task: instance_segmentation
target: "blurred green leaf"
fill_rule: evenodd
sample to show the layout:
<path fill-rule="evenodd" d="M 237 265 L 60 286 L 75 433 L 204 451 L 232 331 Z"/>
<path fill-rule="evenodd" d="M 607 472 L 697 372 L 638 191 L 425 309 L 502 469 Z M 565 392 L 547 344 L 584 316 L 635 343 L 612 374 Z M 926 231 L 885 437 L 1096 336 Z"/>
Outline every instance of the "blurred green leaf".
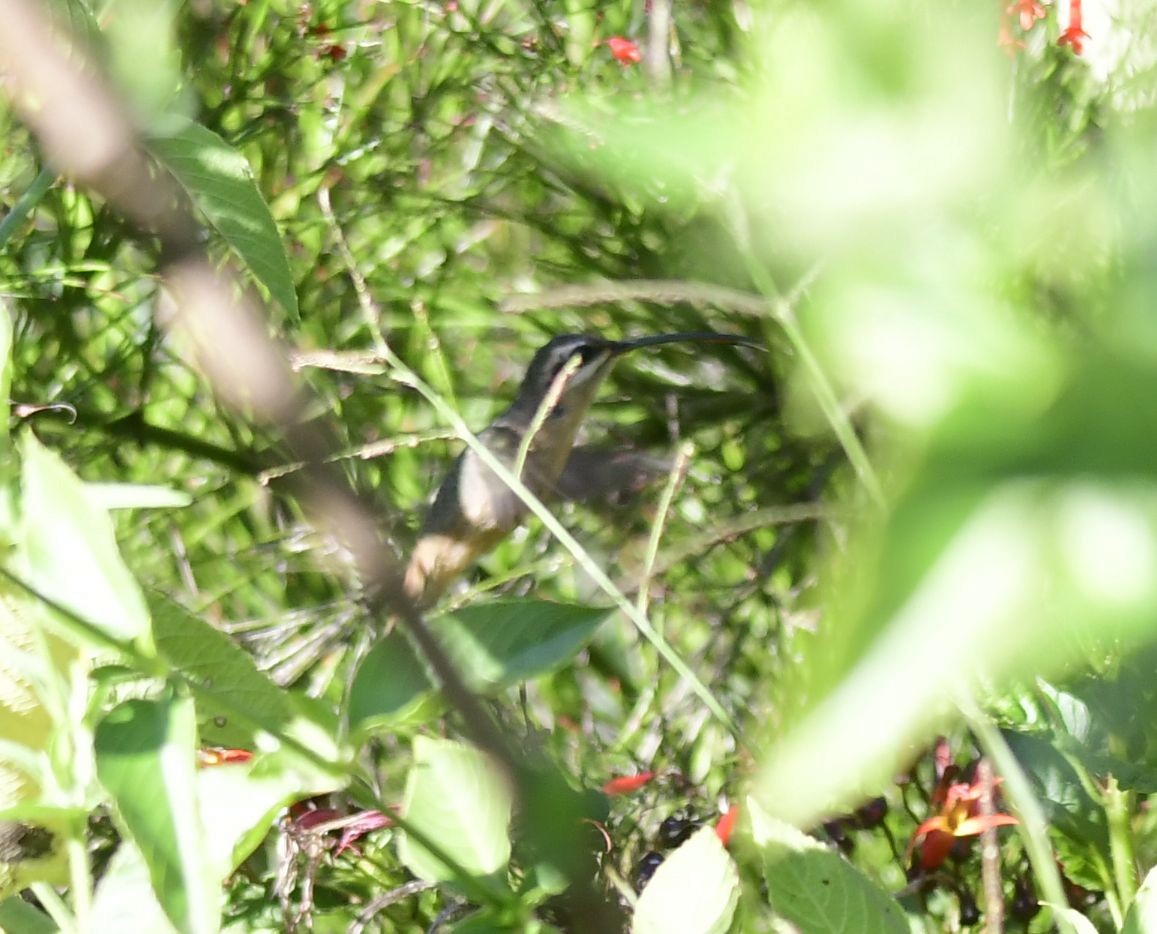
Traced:
<path fill-rule="evenodd" d="M 476 692 L 490 694 L 549 672 L 570 660 L 591 638 L 613 609 L 528 600 L 495 602 L 464 607 L 430 621 L 430 628 L 468 686 Z M 437 712 L 437 706 L 423 702 L 434 689 L 434 681 L 402 633 L 396 631 L 379 642 L 367 656 L 356 674 L 350 697 L 350 721 L 356 730 L 369 725 L 419 721 Z"/>
<path fill-rule="evenodd" d="M 1157 929 L 1157 869 L 1152 869 L 1146 875 L 1144 880 L 1127 912 L 1120 934 L 1150 934 Z"/>
<path fill-rule="evenodd" d="M 148 610 L 138 584 L 121 559 L 108 513 L 98 507 L 85 487 L 56 453 L 41 445 L 30 432 L 23 438 L 23 528 L 21 539 L 28 567 L 28 582 L 40 592 L 118 640 L 132 640 L 145 651 L 152 643 Z"/>
<path fill-rule="evenodd" d="M 0 900 L 0 931 L 15 932 L 22 934 L 56 934 L 60 929 L 50 917 L 29 903 L 18 897 Z"/>
<path fill-rule="evenodd" d="M 753 799 L 748 804 L 754 841 L 761 852 L 769 902 L 776 914 L 809 934 L 823 934 L 854 930 L 866 934 L 908 934 L 910 927 L 902 909 L 887 892 L 871 881 L 832 848 L 765 813 Z"/>
<path fill-rule="evenodd" d="M 174 924 L 162 908 L 150 877 L 150 868 L 134 841 L 130 838 L 120 842 L 95 890 L 92 909 L 92 926 L 94 931 L 145 931 L 166 934 L 185 930 Z"/>
<path fill-rule="evenodd" d="M 289 757 L 265 754 L 248 763 L 212 766 L 200 769 L 197 775 L 197 791 L 208 857 L 217 881 L 224 882 L 263 841 L 285 807 L 304 798 L 337 790 L 342 783 L 330 776 L 321 775 L 315 770 L 306 770 Z"/>
<path fill-rule="evenodd" d="M 135 110 L 137 119 L 147 126 L 162 130 L 185 117 L 192 109 L 182 72 L 181 52 L 177 42 L 175 18 L 180 6 L 178 0 L 105 0 L 102 9 L 102 33 L 108 53 L 110 69 Z"/>
<path fill-rule="evenodd" d="M 634 934 L 662 934 L 677 930 L 721 934 L 729 930 L 739 898 L 739 878 L 735 864 L 712 827 L 703 827 L 665 859 L 655 872 L 640 896 L 636 906 L 631 929 Z"/>
<path fill-rule="evenodd" d="M 218 930 L 219 916 L 216 881 L 207 853 L 196 793 L 195 760 L 196 729 L 193 703 L 188 700 L 131 700 L 113 709 L 96 727 L 94 738 L 98 778 L 113 798 L 120 821 L 143 855 L 155 894 L 172 924 L 181 931 L 210 932 Z"/>
<path fill-rule="evenodd" d="M 1150 406 L 1126 425 L 1120 417 L 1120 398 L 1157 398 L 1157 369 L 1141 359 L 1093 352 L 1070 366 L 1066 384 L 1050 388 L 1051 404 L 1024 405 L 1027 395 L 1012 388 L 961 393 L 961 400 L 924 443 L 884 523 L 860 529 L 831 579 L 824 636 L 798 670 L 812 703 L 769 758 L 756 792 L 765 808 L 804 822 L 886 782 L 911 744 L 923 742 L 979 684 L 1063 672 L 1094 658 L 1151 639 L 1157 612 L 1157 488 Z M 831 749 L 840 749 L 842 768 L 816 771 L 812 763 Z"/>
<path fill-rule="evenodd" d="M 442 706 L 435 696 L 436 686 L 423 661 L 419 659 L 408 639 L 396 629 L 377 643 L 361 662 L 351 688 L 348 709 L 349 722 L 355 731 L 385 726 L 422 722 L 437 715 Z"/>
<path fill-rule="evenodd" d="M 71 35 L 75 36 L 92 48 L 100 48 L 103 38 L 98 24 L 89 4 L 84 0 L 51 0 L 49 8 Z"/>
<path fill-rule="evenodd" d="M 291 737 L 332 762 L 339 761 L 340 755 L 335 738 L 335 722 L 331 713 L 320 706 L 273 684 L 264 673 L 258 671 L 252 658 L 226 635 L 169 598 L 155 593 L 149 596 L 154 617 L 158 652 L 171 665 L 197 684 L 196 698 L 202 742 L 224 746 L 257 747 L 259 732 L 264 731 L 274 738 Z"/>
<path fill-rule="evenodd" d="M 216 134 L 197 123 L 190 123 L 177 133 L 150 139 L 149 147 L 174 175 L 209 221 L 293 321 L 298 320 L 298 302 L 283 241 L 267 205 L 258 188 L 246 158 Z"/>
<path fill-rule="evenodd" d="M 414 740 L 414 759 L 407 778 L 402 807 L 403 817 L 456 862 L 462 871 L 473 877 L 496 875 L 507 865 L 511 850 L 508 829 L 512 810 L 511 790 L 493 763 L 479 750 L 456 742 L 419 736 Z M 405 865 L 418 877 L 430 881 L 453 881 L 458 875 L 411 835 L 403 832 L 399 836 L 399 855 Z"/>

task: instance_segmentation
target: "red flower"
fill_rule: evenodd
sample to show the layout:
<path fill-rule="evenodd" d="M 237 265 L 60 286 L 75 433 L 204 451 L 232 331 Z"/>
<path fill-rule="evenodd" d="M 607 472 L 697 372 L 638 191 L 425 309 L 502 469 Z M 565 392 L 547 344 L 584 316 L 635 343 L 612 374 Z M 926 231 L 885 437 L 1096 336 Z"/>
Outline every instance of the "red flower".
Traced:
<path fill-rule="evenodd" d="M 602 787 L 603 793 L 609 796 L 624 794 L 634 792 L 651 781 L 655 776 L 654 771 L 647 771 L 631 776 L 623 776 L 614 778 L 606 782 Z"/>
<path fill-rule="evenodd" d="M 715 826 L 715 830 L 718 837 L 723 846 L 727 847 L 740 813 L 740 805 L 732 805 L 719 819 Z"/>
<path fill-rule="evenodd" d="M 949 783 L 942 782 L 933 794 L 932 803 L 940 806 L 940 812 L 919 824 L 908 846 L 909 860 L 916 847 L 920 846 L 920 867 L 927 871 L 936 870 L 944 861 L 958 839 L 977 836 L 989 828 L 1018 824 L 1017 819 L 1008 814 L 998 813 L 986 816 L 979 813 L 982 787 L 979 783 Z"/>
<path fill-rule="evenodd" d="M 1083 51 L 1083 41 L 1091 37 L 1083 30 L 1081 0 L 1070 0 L 1069 25 L 1058 39 L 1058 45 L 1064 46 L 1069 45 L 1075 54 L 1080 55 Z"/>
<path fill-rule="evenodd" d="M 253 759 L 254 754 L 248 750 L 219 747 L 208 747 L 198 750 L 198 764 L 202 767 L 248 762 Z"/>
<path fill-rule="evenodd" d="M 623 65 L 636 64 L 642 60 L 642 52 L 634 41 L 621 36 L 613 36 L 605 41 L 613 57 Z"/>
<path fill-rule="evenodd" d="M 1039 0 L 1014 0 L 1006 9 L 1006 14 L 1018 16 L 1021 30 L 1026 31 L 1030 30 L 1036 21 L 1045 17 L 1045 11 Z"/>
<path fill-rule="evenodd" d="M 366 810 L 347 815 L 334 808 L 324 807 L 310 809 L 306 802 L 300 802 L 289 810 L 293 830 L 300 832 L 314 831 L 321 833 L 337 830 L 342 831 L 333 854 L 338 856 L 347 849 L 352 849 L 355 841 L 373 830 L 391 826 L 392 821 L 389 816 L 375 810 Z"/>

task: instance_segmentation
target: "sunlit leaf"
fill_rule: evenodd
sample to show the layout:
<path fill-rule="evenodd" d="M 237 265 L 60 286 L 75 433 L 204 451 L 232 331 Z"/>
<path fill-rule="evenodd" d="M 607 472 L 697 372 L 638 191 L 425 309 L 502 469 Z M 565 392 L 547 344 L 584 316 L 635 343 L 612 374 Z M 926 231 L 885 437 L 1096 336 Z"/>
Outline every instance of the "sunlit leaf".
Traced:
<path fill-rule="evenodd" d="M 510 789 L 494 764 L 479 750 L 456 742 L 419 736 L 414 740 L 414 758 L 407 780 L 402 809 L 403 817 L 446 854 L 469 876 L 482 877 L 497 873 L 505 866 L 510 856 L 509 826 L 512 804 Z M 410 834 L 400 833 L 399 855 L 407 867 L 418 877 L 432 881 L 448 881 L 457 877 L 457 873 Z"/>
<path fill-rule="evenodd" d="M 210 222 L 293 321 L 298 315 L 297 298 L 284 246 L 267 204 L 258 189 L 246 159 L 215 133 L 196 123 L 190 123 L 177 133 L 150 140 L 150 148 L 172 172 Z"/>
<path fill-rule="evenodd" d="M 215 882 L 208 857 L 198 807 L 195 774 L 196 730 L 193 705 L 189 700 L 134 701 L 117 706 L 98 725 L 95 732 L 96 766 L 100 781 L 112 796 L 120 823 L 142 852 L 156 897 L 173 925 L 183 931 L 210 932 L 218 929 L 219 919 Z"/>
<path fill-rule="evenodd" d="M 1157 869 L 1152 869 L 1147 874 L 1127 912 L 1121 934 L 1151 934 L 1157 930 Z"/>
<path fill-rule="evenodd" d="M 141 590 L 120 556 L 108 513 L 98 507 L 85 486 L 57 455 L 39 443 L 31 433 L 27 433 L 22 444 L 24 525 L 22 539 L 27 558 L 29 582 L 40 592 L 118 640 L 133 640 L 144 649 L 151 645 L 149 614 Z"/>
<path fill-rule="evenodd" d="M 634 934 L 659 934 L 676 930 L 695 931 L 707 934 L 721 934 L 729 930 L 739 897 L 739 880 L 736 866 L 712 827 L 704 827 L 670 854 L 658 868 L 643 891 L 636 906 L 631 929 Z"/>
<path fill-rule="evenodd" d="M 793 827 L 767 815 L 754 801 L 749 800 L 753 838 L 761 855 L 769 902 L 775 913 L 810 934 L 832 934 L 853 930 L 867 934 L 908 934 L 910 928 L 903 911 L 890 895 L 853 866 L 836 851 Z"/>

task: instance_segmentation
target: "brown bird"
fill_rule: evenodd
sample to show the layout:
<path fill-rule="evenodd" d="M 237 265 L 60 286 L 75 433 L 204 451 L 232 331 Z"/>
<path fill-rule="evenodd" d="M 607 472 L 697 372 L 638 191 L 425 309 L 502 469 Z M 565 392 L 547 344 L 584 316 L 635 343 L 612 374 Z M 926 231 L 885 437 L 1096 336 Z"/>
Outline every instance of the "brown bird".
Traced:
<path fill-rule="evenodd" d="M 725 343 L 760 347 L 746 338 L 712 332 L 684 332 L 617 341 L 595 336 L 565 335 L 552 339 L 535 354 L 512 405 L 479 434 L 479 440 L 509 469 L 515 471 L 526 436 L 538 424 L 525 455 L 520 479 L 541 500 L 556 495 L 579 430 L 600 386 L 619 357 L 634 349 L 668 343 Z M 523 501 L 469 448 L 455 462 L 428 511 L 405 575 L 405 593 L 420 606 L 429 606 L 481 556 L 494 548 L 521 523 L 528 511 Z"/>

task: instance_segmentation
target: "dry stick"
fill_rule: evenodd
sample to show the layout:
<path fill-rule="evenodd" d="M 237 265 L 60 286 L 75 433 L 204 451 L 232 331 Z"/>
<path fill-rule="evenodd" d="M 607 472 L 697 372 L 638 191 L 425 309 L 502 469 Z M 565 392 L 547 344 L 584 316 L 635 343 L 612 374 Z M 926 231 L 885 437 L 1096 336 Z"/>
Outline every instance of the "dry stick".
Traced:
<path fill-rule="evenodd" d="M 993 770 L 988 758 L 982 756 L 977 764 L 977 780 L 980 787 L 979 810 L 985 821 L 985 827 L 980 836 L 982 880 L 984 894 L 986 934 L 999 934 L 1003 931 L 1004 907 L 1000 869 L 1000 854 L 996 827 L 991 825 L 991 819 L 996 812 L 993 793 L 995 785 Z"/>
<path fill-rule="evenodd" d="M 347 930 L 347 934 L 361 934 L 374 916 L 388 907 L 404 899 L 420 893 L 434 887 L 433 883 L 420 880 L 413 880 L 378 896 L 368 903 L 351 924 Z"/>
<path fill-rule="evenodd" d="M 652 0 L 648 20 L 648 34 L 646 46 L 645 61 L 648 75 L 655 89 L 663 89 L 669 85 L 671 78 L 671 66 L 668 52 L 671 41 L 672 19 L 672 0 Z"/>

